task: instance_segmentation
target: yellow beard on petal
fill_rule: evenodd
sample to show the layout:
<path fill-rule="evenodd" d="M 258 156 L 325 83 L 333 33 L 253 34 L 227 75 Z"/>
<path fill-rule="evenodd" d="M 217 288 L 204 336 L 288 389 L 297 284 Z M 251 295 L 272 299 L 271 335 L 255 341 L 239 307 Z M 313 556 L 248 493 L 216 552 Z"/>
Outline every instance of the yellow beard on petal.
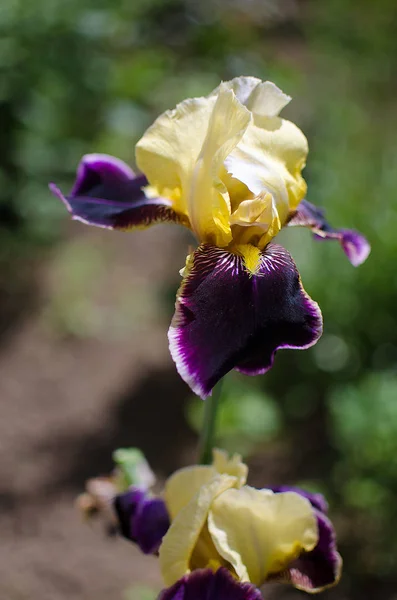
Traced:
<path fill-rule="evenodd" d="M 258 247 L 254 246 L 251 244 L 246 244 L 242 245 L 238 245 L 235 249 L 238 254 L 242 256 L 244 263 L 245 268 L 248 270 L 251 275 L 256 275 L 259 269 L 261 262 L 261 253 Z"/>

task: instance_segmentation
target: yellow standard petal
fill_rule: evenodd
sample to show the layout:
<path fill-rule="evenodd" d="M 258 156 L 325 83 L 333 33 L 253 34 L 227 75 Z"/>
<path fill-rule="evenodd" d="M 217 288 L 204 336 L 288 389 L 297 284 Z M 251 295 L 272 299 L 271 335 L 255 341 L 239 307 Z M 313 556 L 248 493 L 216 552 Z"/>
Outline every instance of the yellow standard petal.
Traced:
<path fill-rule="evenodd" d="M 206 485 L 217 473 L 216 469 L 211 466 L 198 465 L 181 469 L 175 472 L 166 482 L 164 492 L 164 499 L 172 521 L 177 515 L 191 500 L 199 491 L 201 487 Z"/>
<path fill-rule="evenodd" d="M 199 491 L 177 515 L 163 539 L 159 552 L 159 557 L 162 575 L 167 586 L 171 585 L 186 574 L 190 572 L 191 568 L 203 568 L 216 564 L 220 564 L 221 559 L 212 542 L 206 544 L 206 522 L 211 504 L 218 495 L 237 485 L 237 478 L 231 476 L 218 474 L 206 484 L 200 487 Z M 196 551 L 192 565 L 192 556 L 195 550 L 199 550 L 199 555 Z"/>
<path fill-rule="evenodd" d="M 173 208 L 187 215 L 187 191 L 186 187 L 191 177 L 194 166 L 201 151 L 206 135 L 210 118 L 217 98 L 201 98 L 187 99 L 177 105 L 175 109 L 167 111 L 158 117 L 154 123 L 147 130 L 136 146 L 136 161 L 139 168 L 147 177 L 150 185 L 151 194 L 169 198 L 174 201 Z"/>
<path fill-rule="evenodd" d="M 175 519 L 176 515 L 183 509 L 198 492 L 202 486 L 206 485 L 215 476 L 219 474 L 236 477 L 236 487 L 242 487 L 246 482 L 248 471 L 248 467 L 243 463 L 239 454 L 234 454 L 230 459 L 227 452 L 220 449 L 213 449 L 213 466 L 198 465 L 187 467 L 180 469 L 170 476 L 166 482 L 164 492 L 164 497 L 171 520 Z"/>
<path fill-rule="evenodd" d="M 279 112 L 290 101 L 290 97 L 285 94 L 271 82 L 262 82 L 258 79 L 241 77 L 233 80 L 227 84 L 235 93 L 237 97 L 252 113 L 253 119 L 239 144 L 225 160 L 225 167 L 229 175 L 225 179 L 230 190 L 231 196 L 233 236 L 236 243 L 243 244 L 252 243 L 262 248 L 277 234 L 285 223 L 290 211 L 295 209 L 306 193 L 306 184 L 301 175 L 307 157 L 308 149 L 307 140 L 299 128 L 289 121 L 278 117 Z M 249 193 L 245 198 L 241 197 L 241 185 L 245 186 Z M 240 188 L 235 182 L 240 182 Z M 234 197 L 237 189 L 238 196 Z"/>
<path fill-rule="evenodd" d="M 275 494 L 269 490 L 259 490 L 246 486 L 239 490 L 230 489 L 217 496 L 212 503 L 208 518 L 209 532 L 220 555 L 232 565 L 240 581 L 250 581 L 258 586 L 262 585 L 270 574 L 280 572 L 303 551 L 310 551 L 316 546 L 318 539 L 317 522 L 312 508 L 308 500 L 293 492 Z"/>
<path fill-rule="evenodd" d="M 221 84 L 234 92 L 239 101 L 251 111 L 255 115 L 269 117 L 271 118 L 277 116 L 284 107 L 291 101 L 291 97 L 282 92 L 273 82 L 266 81 L 264 82 L 257 78 L 249 76 L 241 76 Z M 220 85 L 209 95 L 211 96 L 219 94 Z"/>
<path fill-rule="evenodd" d="M 218 473 L 230 475 L 237 477 L 237 486 L 242 487 L 246 483 L 248 472 L 248 468 L 246 464 L 242 462 L 242 456 L 236 453 L 230 458 L 226 451 L 219 449 L 213 449 L 213 466 Z"/>
<path fill-rule="evenodd" d="M 147 131 L 136 146 L 136 159 L 138 167 L 148 178 L 151 192 L 172 200 L 174 209 L 188 216 L 192 228 L 200 241 L 213 243 L 222 247 L 227 246 L 232 239 L 229 221 L 230 211 L 230 202 L 227 189 L 220 177 L 225 159 L 241 139 L 251 119 L 251 114 L 237 99 L 232 90 L 220 86 L 219 93 L 210 97 L 191 99 L 178 104 L 176 108 L 161 115 Z"/>
<path fill-rule="evenodd" d="M 232 239 L 230 224 L 230 215 L 231 209 L 228 191 L 220 176 L 223 171 L 223 164 L 226 158 L 242 138 L 251 120 L 251 114 L 237 99 L 233 91 L 221 85 L 209 123 L 206 137 L 194 168 L 189 187 L 188 204 L 188 214 L 193 229 L 199 240 L 211 243 L 221 247 L 226 247 Z"/>

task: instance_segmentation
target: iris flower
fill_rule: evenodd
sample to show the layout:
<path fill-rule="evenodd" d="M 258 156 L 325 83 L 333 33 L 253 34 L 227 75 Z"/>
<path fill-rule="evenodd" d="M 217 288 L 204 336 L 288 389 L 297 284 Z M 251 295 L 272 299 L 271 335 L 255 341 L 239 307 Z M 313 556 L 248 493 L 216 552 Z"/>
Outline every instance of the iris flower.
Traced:
<path fill-rule="evenodd" d="M 146 132 L 136 146 L 136 163 L 143 174 L 137 175 L 123 162 L 111 156 L 95 154 L 84 156 L 78 168 L 76 183 L 67 197 L 52 183 L 50 188 L 62 200 L 73 217 L 88 224 L 113 229 L 129 230 L 163 222 L 179 223 L 192 231 L 199 245 L 187 258 L 169 333 L 170 351 L 179 373 L 195 393 L 205 399 L 220 379 L 233 368 L 249 376 L 264 373 L 271 368 L 277 350 L 283 348 L 305 349 L 316 343 L 322 332 L 322 315 L 318 306 L 303 289 L 297 268 L 289 252 L 273 240 L 284 226 L 302 226 L 310 228 L 317 238 L 338 240 L 352 264 L 356 266 L 365 260 L 370 250 L 368 242 L 356 231 L 330 228 L 320 210 L 305 200 L 306 184 L 301 174 L 306 162 L 308 146 L 305 136 L 297 126 L 278 115 L 291 99 L 275 85 L 250 77 L 239 77 L 219 85 L 209 96 L 185 100 L 160 116 Z"/>
<path fill-rule="evenodd" d="M 158 555 L 165 586 L 176 586 L 165 592 L 164 599 L 172 599 L 179 588 L 185 590 L 188 598 L 192 598 L 195 585 L 215 585 L 228 586 L 228 578 L 220 574 L 216 580 L 213 575 L 208 575 L 208 568 L 214 573 L 227 571 L 240 585 L 250 584 L 259 587 L 268 582 L 288 582 L 305 591 L 314 593 L 336 584 L 340 577 L 342 562 L 337 550 L 333 526 L 326 515 L 327 505 L 321 494 L 311 494 L 296 488 L 256 489 L 246 485 L 248 470 L 238 454 L 229 459 L 225 452 L 214 449 L 214 460 L 212 466 L 193 466 L 177 471 L 166 482 L 163 498 L 132 488 L 116 498 L 115 505 L 123 534 L 142 548 L 142 541 Z M 250 587 L 236 588 L 232 596 L 239 598 L 256 596 Z M 191 578 L 197 571 L 202 574 Z"/>
<path fill-rule="evenodd" d="M 230 573 L 225 569 L 221 568 L 215 572 L 209 569 L 196 571 L 190 575 L 184 577 L 171 587 L 163 591 L 157 600 L 263 600 L 260 591 L 251 584 L 242 584 L 236 581 Z"/>

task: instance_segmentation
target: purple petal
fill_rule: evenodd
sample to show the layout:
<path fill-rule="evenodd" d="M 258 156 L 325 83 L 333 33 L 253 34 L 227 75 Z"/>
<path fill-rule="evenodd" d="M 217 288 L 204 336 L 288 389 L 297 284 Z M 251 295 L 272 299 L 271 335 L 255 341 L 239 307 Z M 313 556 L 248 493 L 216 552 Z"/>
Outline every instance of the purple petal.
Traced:
<path fill-rule="evenodd" d="M 132 169 L 123 161 L 110 155 L 104 154 L 89 154 L 82 157 L 77 169 L 76 180 L 71 192 L 71 197 L 88 195 L 97 186 L 103 184 L 113 185 L 123 181 L 127 182 L 134 179 L 135 175 Z M 147 183 L 144 177 L 142 185 L 146 185 Z"/>
<path fill-rule="evenodd" d="M 115 508 L 119 521 L 120 530 L 123 536 L 136 543 L 145 554 L 157 554 L 161 542 L 170 525 L 170 519 L 164 501 L 160 498 L 150 497 L 146 491 L 142 489 L 132 487 L 126 492 L 117 496 L 114 503 Z"/>
<path fill-rule="evenodd" d="M 128 229 L 134 227 L 144 227 L 158 222 L 167 221 L 181 222 L 182 218 L 172 209 L 170 201 L 162 198 L 148 199 L 142 189 L 148 183 L 145 175 L 134 175 L 133 171 L 122 161 L 112 156 L 99 154 L 91 154 L 83 157 L 78 167 L 75 183 L 70 196 L 64 196 L 58 187 L 52 182 L 49 186 L 51 191 L 63 202 L 74 219 L 82 221 L 86 224 L 113 229 Z"/>
<path fill-rule="evenodd" d="M 342 561 L 341 557 L 337 551 L 335 533 L 331 522 L 324 514 L 316 510 L 316 514 L 319 532 L 319 541 L 316 547 L 310 552 L 302 554 L 300 557 L 290 564 L 287 570 L 275 577 L 278 581 L 287 582 L 304 591 L 309 592 L 316 592 L 321 591 L 326 588 L 337 584 L 340 578 L 342 569 Z"/>
<path fill-rule="evenodd" d="M 210 394 L 213 387 L 226 373 L 235 368 L 249 375 L 263 373 L 271 368 L 276 350 L 282 348 L 307 348 L 317 341 L 322 331 L 322 318 L 318 305 L 310 299 L 301 286 L 299 274 L 290 254 L 279 245 L 271 244 L 261 253 L 258 272 L 254 275 L 246 270 L 242 257 L 210 245 L 204 244 L 194 252 L 188 274 L 184 279 L 178 292 L 175 312 L 169 332 L 170 351 L 179 373 L 195 393 L 204 398 Z"/>
<path fill-rule="evenodd" d="M 335 239 L 339 241 L 346 255 L 353 266 L 358 266 L 366 260 L 370 252 L 370 245 L 364 236 L 357 231 L 346 229 L 335 229 L 329 225 L 325 219 L 323 210 L 318 208 L 307 201 L 303 200 L 290 220 L 288 226 L 302 226 L 311 228 L 316 239 Z"/>
<path fill-rule="evenodd" d="M 323 513 L 328 513 L 328 504 L 326 500 L 322 494 L 318 493 L 312 493 L 293 486 L 277 486 L 275 487 L 270 487 L 271 490 L 276 493 L 290 492 L 294 492 L 308 499 L 314 508 Z"/>
<path fill-rule="evenodd" d="M 234 579 L 230 573 L 224 568 L 221 568 L 214 573 L 212 570 L 198 570 L 182 578 L 171 587 L 162 591 L 157 600 L 263 600 L 260 591 L 251 584 L 247 583 L 240 583 Z"/>

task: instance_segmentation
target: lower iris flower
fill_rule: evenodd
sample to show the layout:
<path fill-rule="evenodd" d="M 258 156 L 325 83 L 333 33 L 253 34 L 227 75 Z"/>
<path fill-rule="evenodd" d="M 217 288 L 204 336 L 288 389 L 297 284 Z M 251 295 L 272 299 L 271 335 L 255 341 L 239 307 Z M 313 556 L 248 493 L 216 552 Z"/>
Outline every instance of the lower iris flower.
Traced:
<path fill-rule="evenodd" d="M 122 533 L 129 539 L 137 543 L 146 552 L 158 551 L 162 575 L 167 586 L 189 585 L 192 581 L 199 583 L 201 578 L 189 580 L 190 573 L 225 570 L 240 584 L 250 583 L 258 587 L 268 582 L 287 582 L 302 590 L 314 593 L 336 584 L 340 577 L 342 561 L 337 551 L 335 534 L 331 523 L 326 515 L 327 505 L 321 494 L 312 494 L 296 488 L 256 489 L 246 485 L 248 470 L 238 454 L 228 459 L 227 453 L 214 449 L 214 460 L 211 466 L 194 466 L 177 471 L 166 482 L 163 497 L 153 497 L 134 488 L 116 497 L 115 504 Z M 163 597 L 172 599 L 173 591 Z M 210 586 L 215 582 L 206 576 Z"/>
<path fill-rule="evenodd" d="M 199 247 L 188 256 L 169 333 L 170 350 L 178 371 L 194 392 L 204 398 L 210 394 L 213 387 L 232 368 L 248 375 L 264 373 L 271 368 L 276 350 L 284 348 L 305 349 L 315 344 L 322 332 L 322 316 L 318 306 L 303 289 L 297 268 L 289 252 L 272 240 L 284 226 L 308 226 L 317 238 L 338 240 L 352 264 L 357 266 L 367 258 L 370 248 L 365 238 L 355 231 L 329 227 L 321 210 L 305 200 L 306 184 L 301 174 L 308 152 L 307 140 L 299 128 L 278 114 L 291 99 L 273 84 L 250 77 L 239 77 L 222 84 L 207 97 L 189 99 L 161 115 L 146 132 L 136 146 L 136 162 L 143 175 L 135 175 L 125 163 L 111 156 L 94 154 L 83 157 L 72 192 L 67 197 L 52 183 L 50 188 L 63 201 L 74 218 L 88 224 L 114 229 L 142 228 L 158 222 L 176 222 L 190 229 L 199 241 Z"/>
<path fill-rule="evenodd" d="M 302 590 L 314 593 L 336 584 L 340 577 L 342 561 L 337 551 L 335 534 L 331 523 L 326 515 L 327 505 L 322 495 L 286 487 L 266 489 L 256 489 L 246 485 L 248 470 L 238 454 L 229 459 L 225 451 L 215 450 L 212 466 L 193 466 L 176 471 L 166 482 L 163 497 L 153 497 L 147 492 L 133 488 L 115 498 L 115 505 L 121 531 L 127 538 L 138 544 L 144 552 L 158 553 L 163 578 L 167 586 L 175 586 L 163 593 L 166 600 L 173 598 L 178 589 L 193 599 L 193 589 L 205 581 L 207 586 L 222 584 L 234 586 L 223 575 L 216 579 L 207 572 L 227 571 L 239 584 L 249 583 L 259 587 L 268 582 L 287 582 Z M 257 598 L 251 587 L 234 589 L 236 598 Z M 192 579 L 188 576 L 197 572 L 201 573 Z"/>

